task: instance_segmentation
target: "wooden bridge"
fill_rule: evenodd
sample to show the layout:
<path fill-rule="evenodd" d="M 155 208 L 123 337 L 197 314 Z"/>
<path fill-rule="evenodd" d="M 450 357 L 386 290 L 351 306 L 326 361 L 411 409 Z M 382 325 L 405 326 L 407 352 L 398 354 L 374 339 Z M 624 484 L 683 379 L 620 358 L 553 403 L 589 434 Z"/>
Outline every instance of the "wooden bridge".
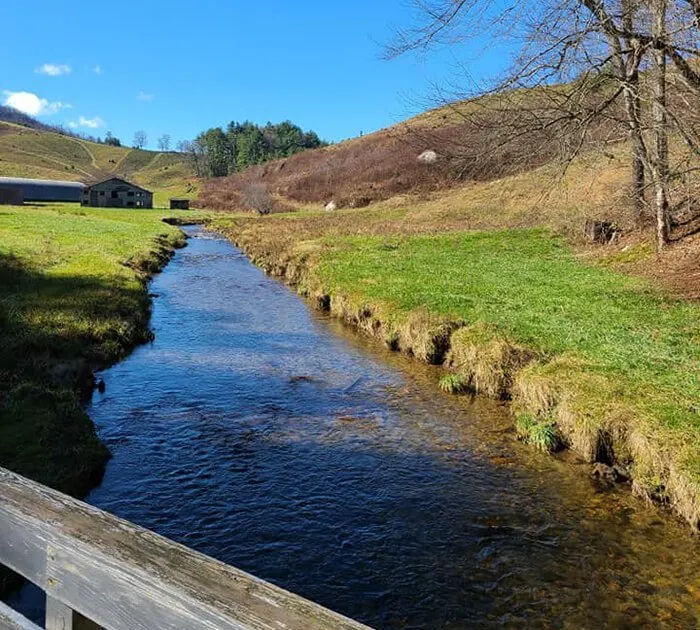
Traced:
<path fill-rule="evenodd" d="M 47 598 L 45 629 L 50 630 L 212 630 L 216 629 L 233 630 L 359 630 L 367 627 L 241 571 L 32 481 L 0 468 L 0 562 L 42 588 Z M 38 629 L 35 624 L 0 602 L 0 629 Z"/>

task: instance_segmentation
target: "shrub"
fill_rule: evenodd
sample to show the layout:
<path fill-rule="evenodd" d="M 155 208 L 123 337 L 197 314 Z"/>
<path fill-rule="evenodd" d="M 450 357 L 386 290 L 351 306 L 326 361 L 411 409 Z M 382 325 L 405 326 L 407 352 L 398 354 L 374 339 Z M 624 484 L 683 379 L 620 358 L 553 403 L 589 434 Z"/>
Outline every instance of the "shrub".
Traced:
<path fill-rule="evenodd" d="M 246 206 L 250 209 L 255 211 L 260 215 L 266 215 L 271 213 L 273 206 L 273 200 L 266 185 L 262 183 L 252 183 L 244 190 L 243 199 Z"/>

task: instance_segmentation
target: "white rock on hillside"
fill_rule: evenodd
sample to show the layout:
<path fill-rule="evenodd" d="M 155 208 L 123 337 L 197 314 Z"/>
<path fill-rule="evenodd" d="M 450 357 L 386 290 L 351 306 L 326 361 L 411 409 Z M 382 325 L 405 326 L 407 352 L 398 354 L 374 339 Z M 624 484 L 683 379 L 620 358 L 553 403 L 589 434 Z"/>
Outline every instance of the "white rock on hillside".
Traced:
<path fill-rule="evenodd" d="M 432 164 L 438 161 L 438 156 L 436 152 L 432 150 L 427 150 L 423 152 L 418 156 L 418 161 L 427 164 Z"/>
<path fill-rule="evenodd" d="M 331 201 L 325 205 L 324 209 L 329 212 L 334 211 L 337 209 L 337 204 L 333 201 Z"/>

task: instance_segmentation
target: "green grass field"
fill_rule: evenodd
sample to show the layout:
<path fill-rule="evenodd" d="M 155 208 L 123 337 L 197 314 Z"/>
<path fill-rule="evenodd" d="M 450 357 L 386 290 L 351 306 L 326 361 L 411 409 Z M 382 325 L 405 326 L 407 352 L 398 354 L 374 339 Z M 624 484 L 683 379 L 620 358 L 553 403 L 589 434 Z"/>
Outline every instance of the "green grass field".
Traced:
<path fill-rule="evenodd" d="M 664 298 L 645 283 L 598 266 L 581 264 L 563 241 L 537 229 L 398 238 L 355 238 L 331 247 L 324 255 L 316 273 L 334 291 L 350 292 L 370 301 L 389 301 L 398 313 L 424 307 L 433 312 L 493 326 L 499 333 L 551 356 L 573 352 L 601 372 L 642 382 L 642 390 L 672 389 L 686 407 L 700 400 L 700 373 L 700 307 L 686 302 Z M 694 423 L 700 427 L 700 416 L 693 415 Z"/>
<path fill-rule="evenodd" d="M 177 216 L 172 212 L 85 209 L 73 204 L 16 207 L 0 206 L 0 428 L 0 465 L 75 495 L 87 491 L 108 455 L 96 437 L 92 425 L 80 406 L 80 390 L 89 384 L 90 368 L 108 365 L 124 356 L 134 345 L 149 339 L 146 279 L 164 264 L 173 248 L 184 243 L 180 230 L 162 222 L 163 216 Z"/>

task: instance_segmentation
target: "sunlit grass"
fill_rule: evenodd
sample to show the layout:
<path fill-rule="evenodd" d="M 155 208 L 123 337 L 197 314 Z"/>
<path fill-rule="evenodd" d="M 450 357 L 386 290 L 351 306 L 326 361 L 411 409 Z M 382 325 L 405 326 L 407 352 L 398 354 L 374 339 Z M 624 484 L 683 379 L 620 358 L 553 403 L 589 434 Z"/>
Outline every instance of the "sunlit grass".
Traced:
<path fill-rule="evenodd" d="M 700 309 L 695 305 L 663 296 L 645 283 L 598 266 L 581 263 L 563 241 L 537 229 L 494 232 L 407 237 L 387 249 L 384 237 L 349 238 L 328 247 L 317 270 L 320 280 L 332 291 L 344 291 L 370 301 L 390 302 L 399 311 L 408 312 L 418 308 L 492 326 L 503 336 L 550 356 L 568 353 L 580 357 L 591 370 L 614 379 L 636 405 L 644 405 L 667 424 L 700 430 L 700 416 L 690 410 L 700 399 Z"/>

